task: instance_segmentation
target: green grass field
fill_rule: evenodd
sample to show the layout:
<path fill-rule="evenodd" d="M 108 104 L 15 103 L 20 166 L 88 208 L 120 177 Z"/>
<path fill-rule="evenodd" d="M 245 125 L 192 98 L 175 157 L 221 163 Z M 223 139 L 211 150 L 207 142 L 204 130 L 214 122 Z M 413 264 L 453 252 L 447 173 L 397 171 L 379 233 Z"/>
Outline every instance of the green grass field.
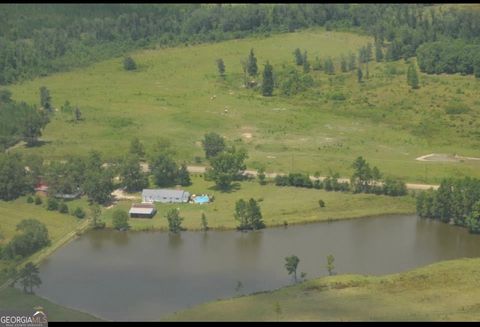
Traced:
<path fill-rule="evenodd" d="M 67 233 L 76 228 L 81 221 L 81 220 L 74 217 L 72 215 L 62 214 L 57 211 L 48 211 L 45 207 L 45 203 L 41 205 L 30 204 L 26 202 L 26 197 L 21 197 L 13 201 L 0 201 L 0 215 L 1 223 L 0 228 L 5 238 L 0 242 L 6 243 L 11 239 L 16 232 L 16 226 L 21 220 L 25 219 L 34 218 L 48 226 L 50 239 L 55 242 Z M 70 208 L 74 208 L 78 205 L 85 208 L 87 205 L 85 200 L 74 200 L 76 201 L 66 202 Z"/>
<path fill-rule="evenodd" d="M 10 309 L 15 310 L 32 310 L 38 306 L 42 307 L 47 316 L 49 322 L 54 321 L 99 321 L 102 320 L 89 314 L 75 310 L 66 308 L 53 303 L 43 298 L 33 295 L 27 295 L 17 289 L 8 287 L 0 291 L 0 308 L 6 310 Z"/>
<path fill-rule="evenodd" d="M 207 303 L 171 315 L 164 320 L 193 321 L 363 321 L 479 321 L 480 291 L 480 280 L 478 276 L 480 264 L 480 259 L 461 259 L 452 261 L 445 261 L 403 273 L 383 276 L 343 275 L 326 277 L 307 281 L 303 283 L 270 292 Z M 276 303 L 280 305 L 281 313 L 275 311 Z"/>
<path fill-rule="evenodd" d="M 406 214 L 415 212 L 415 202 L 413 196 L 395 197 L 335 192 L 327 192 L 322 190 L 288 187 L 278 187 L 272 184 L 262 186 L 256 181 L 238 183 L 238 189 L 228 193 L 216 191 L 213 182 L 207 182 L 201 177 L 196 176 L 192 178 L 193 186 L 184 188 L 193 194 L 201 194 L 206 193 L 214 195 L 215 201 L 208 204 L 157 204 L 158 212 L 152 219 L 130 218 L 129 223 L 133 230 L 162 229 L 168 229 L 168 223 L 165 214 L 169 208 L 180 208 L 180 215 L 185 218 L 182 225 L 189 230 L 197 230 L 201 228 L 201 215 L 203 211 L 208 219 L 209 227 L 217 229 L 234 229 L 238 223 L 234 218 L 235 202 L 241 198 L 246 199 L 253 198 L 259 200 L 265 224 L 269 226 L 282 225 L 286 221 L 290 224 L 308 223 L 319 221 L 355 218 L 387 214 Z M 121 200 L 116 207 L 128 211 L 132 202 L 131 200 Z M 107 227 L 111 226 L 111 216 L 114 209 L 104 210 L 104 217 L 107 223 Z M 320 209 L 318 202 L 321 199 L 325 201 L 326 206 Z"/>
<path fill-rule="evenodd" d="M 339 56 L 354 51 L 372 39 L 351 33 L 309 30 L 261 38 L 252 38 L 177 48 L 138 51 L 132 54 L 139 67 L 136 72 L 123 71 L 122 58 L 104 61 L 86 68 L 37 79 L 10 87 L 16 100 L 39 103 L 39 87 L 45 85 L 50 89 L 54 105 L 59 109 L 66 99 L 81 108 L 85 120 L 77 125 L 67 121 L 71 116 L 59 112 L 45 130 L 43 138 L 46 144 L 37 148 L 19 148 L 14 151 L 36 152 L 51 158 L 62 159 L 66 153 L 86 154 L 89 149 L 98 149 L 108 157 L 122 156 L 133 136 L 138 136 L 149 151 L 158 137 L 169 138 L 176 150 L 178 159 L 193 163 L 195 156 L 204 156 L 199 142 L 206 132 L 216 131 L 235 144 L 246 147 L 249 153 L 248 166 L 254 168 L 264 165 L 267 171 L 289 172 L 300 171 L 325 175 L 332 171 L 348 177 L 351 173 L 350 165 L 358 155 L 362 155 L 386 174 L 412 182 L 436 183 L 445 176 L 480 176 L 480 163 L 471 161 L 451 163 L 414 161 L 416 157 L 434 152 L 479 157 L 480 134 L 479 101 L 476 96 L 480 89 L 480 83 L 471 76 L 434 76 L 420 75 L 420 90 L 410 91 L 406 83 L 406 63 L 369 63 L 369 79 L 359 85 L 355 72 L 341 73 L 338 66 L 336 75 L 330 76 L 322 72 L 311 72 L 319 86 L 294 97 L 275 96 L 270 98 L 261 97 L 258 92 L 242 88 L 243 76 L 240 63 L 254 47 L 260 70 L 268 59 L 278 70 L 283 63 L 293 63 L 293 51 L 296 47 L 307 50 L 311 63 L 317 55 L 321 60 L 330 56 L 338 62 Z M 447 115 L 444 109 L 453 102 L 468 107 L 469 111 L 458 115 Z M 218 78 L 215 60 L 221 57 L 225 60 L 227 77 L 225 82 Z M 346 100 L 332 100 L 342 94 Z"/>

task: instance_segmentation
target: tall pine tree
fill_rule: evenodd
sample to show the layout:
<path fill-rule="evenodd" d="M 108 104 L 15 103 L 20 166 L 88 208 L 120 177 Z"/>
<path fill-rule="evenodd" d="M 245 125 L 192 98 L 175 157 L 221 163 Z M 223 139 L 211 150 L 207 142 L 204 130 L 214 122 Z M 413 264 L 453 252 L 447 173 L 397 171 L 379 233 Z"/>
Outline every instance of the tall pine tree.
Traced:
<path fill-rule="evenodd" d="M 272 64 L 271 66 L 267 60 L 267 63 L 265 64 L 263 73 L 262 92 L 263 96 L 272 96 L 274 85 L 273 73 L 273 69 Z"/>
<path fill-rule="evenodd" d="M 256 76 L 258 72 L 257 60 L 254 53 L 253 48 L 252 48 L 248 57 L 247 62 L 247 71 L 250 76 Z"/>
<path fill-rule="evenodd" d="M 295 59 L 296 65 L 300 66 L 303 65 L 303 57 L 300 49 L 298 48 L 296 48 L 294 52 Z"/>
<path fill-rule="evenodd" d="M 419 87 L 419 81 L 417 69 L 413 63 L 411 63 L 408 68 L 407 75 L 407 82 L 409 86 L 413 89 L 418 89 Z"/>

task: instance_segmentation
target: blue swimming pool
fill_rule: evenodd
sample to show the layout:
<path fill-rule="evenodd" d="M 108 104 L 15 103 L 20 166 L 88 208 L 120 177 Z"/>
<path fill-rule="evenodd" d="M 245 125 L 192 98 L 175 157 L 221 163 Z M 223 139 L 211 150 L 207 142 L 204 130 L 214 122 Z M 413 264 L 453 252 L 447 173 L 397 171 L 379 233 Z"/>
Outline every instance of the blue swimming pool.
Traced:
<path fill-rule="evenodd" d="M 195 202 L 193 203 L 200 203 L 200 204 L 204 203 L 208 203 L 209 201 L 209 197 L 205 195 L 206 196 L 196 196 L 193 201 Z"/>

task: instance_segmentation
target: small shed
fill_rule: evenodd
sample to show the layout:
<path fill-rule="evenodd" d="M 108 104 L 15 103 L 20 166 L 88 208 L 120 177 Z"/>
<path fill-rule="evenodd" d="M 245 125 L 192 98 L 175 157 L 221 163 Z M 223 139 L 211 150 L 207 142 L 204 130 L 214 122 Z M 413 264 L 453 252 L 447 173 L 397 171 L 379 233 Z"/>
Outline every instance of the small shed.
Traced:
<path fill-rule="evenodd" d="M 162 203 L 187 203 L 190 197 L 190 193 L 183 190 L 163 189 L 144 189 L 142 192 L 142 202 L 147 203 L 159 202 Z"/>
<path fill-rule="evenodd" d="M 132 205 L 129 211 L 129 214 L 131 218 L 151 218 L 155 215 L 157 211 L 154 204 L 152 203 L 142 203 L 140 204 L 132 204 Z"/>

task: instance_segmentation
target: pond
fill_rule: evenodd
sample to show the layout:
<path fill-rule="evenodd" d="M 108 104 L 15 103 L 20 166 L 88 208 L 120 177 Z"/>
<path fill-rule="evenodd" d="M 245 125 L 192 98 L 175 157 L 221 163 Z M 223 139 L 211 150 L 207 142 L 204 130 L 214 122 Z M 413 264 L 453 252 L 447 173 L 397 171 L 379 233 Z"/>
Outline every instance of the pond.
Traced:
<path fill-rule="evenodd" d="M 400 272 L 442 260 L 480 256 L 480 237 L 468 233 L 465 229 L 413 216 L 389 216 L 320 223 L 268 229 L 256 232 L 244 233 L 233 231 L 183 232 L 178 236 L 160 232 L 136 232 L 92 231 L 74 240 L 54 253 L 40 267 L 41 286 L 36 293 L 59 304 L 87 312 L 108 320 L 157 320 L 173 312 L 204 302 L 237 295 L 278 288 L 292 283 L 292 277 L 288 275 L 284 267 L 285 257 L 294 254 L 300 258 L 298 273 L 306 271 L 308 279 L 327 275 L 326 267 L 326 256 L 332 253 L 335 257 L 335 272 L 340 273 L 383 274 Z"/>

